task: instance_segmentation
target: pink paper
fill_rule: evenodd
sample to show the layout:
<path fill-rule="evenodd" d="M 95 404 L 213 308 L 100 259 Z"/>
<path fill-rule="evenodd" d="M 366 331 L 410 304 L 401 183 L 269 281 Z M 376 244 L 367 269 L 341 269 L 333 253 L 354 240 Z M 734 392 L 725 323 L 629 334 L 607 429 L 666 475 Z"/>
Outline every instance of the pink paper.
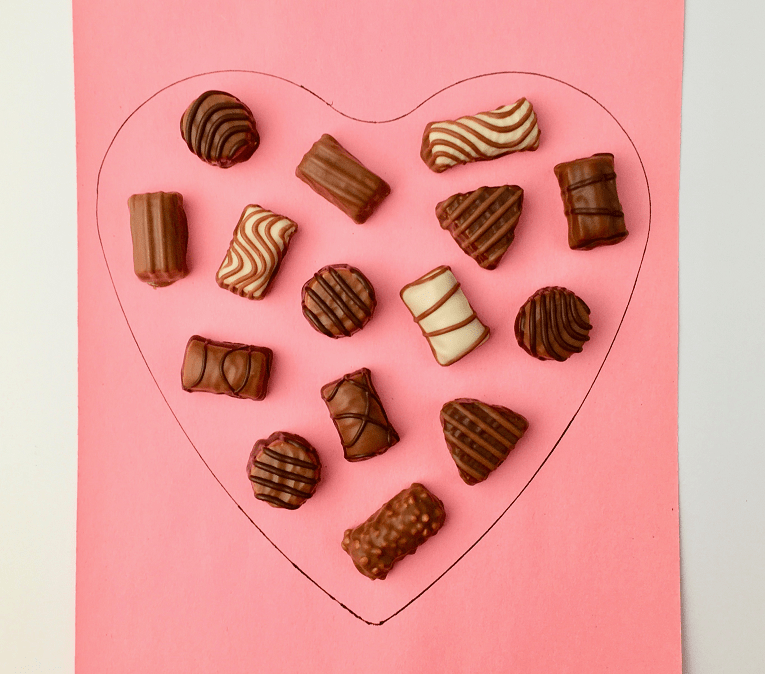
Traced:
<path fill-rule="evenodd" d="M 80 222 L 80 468 L 78 526 L 77 668 L 79 672 L 178 671 L 349 671 L 361 667 L 407 671 L 680 671 L 676 431 L 677 223 L 682 4 L 528 3 L 521 9 L 487 2 L 481 11 L 454 3 L 345 3 L 339 8 L 213 3 L 130 3 L 114 8 L 81 0 L 74 2 Z M 490 109 L 523 96 L 534 102 L 543 136 L 538 151 L 431 174 L 417 155 L 425 123 Z M 422 481 L 444 501 L 448 520 L 442 532 L 395 568 L 383 583 L 361 577 L 339 545 L 343 533 L 413 481 Z M 621 244 L 588 252 L 570 251 L 553 165 L 604 150 L 615 154 L 619 193 L 631 235 Z M 439 367 L 398 295 L 399 288 L 439 264 L 450 264 L 480 318 L 493 329 L 488 343 L 449 369 Z M 483 484 L 469 488 L 459 478 L 437 421 L 441 404 L 460 396 L 508 406 L 530 419 L 530 429 L 504 464 Z M 522 185 L 526 198 L 515 241 L 497 271 L 480 270 L 439 227 L 432 207 L 452 193 L 503 183 Z M 132 193 L 162 190 L 182 192 L 190 225 L 190 276 L 168 288 L 153 290 L 134 277 L 126 200 Z M 271 291 L 263 302 L 250 302 L 219 289 L 213 280 L 242 208 L 253 202 L 292 218 L 300 225 Z M 270 392 L 262 403 L 181 391 L 179 379 L 184 344 L 190 335 L 268 346 L 276 353 Z M 263 142 L 250 161 L 226 171 L 205 165 L 187 150 L 177 126 L 190 100 L 209 88 L 230 91 L 252 107 Z M 359 227 L 293 176 L 302 154 L 326 131 L 392 185 L 392 194 L 366 224 Z M 525 299 L 543 285 L 566 285 L 581 295 L 592 309 L 593 333 L 584 351 L 563 364 L 537 362 L 518 348 L 512 331 L 515 314 Z M 347 463 L 319 392 L 321 385 L 362 366 L 369 367 L 401 442 L 382 456 L 360 464 Z M 315 496 L 296 512 L 277 511 L 254 499 L 244 468 L 253 443 L 279 429 L 308 437 L 321 456 L 325 475 Z M 330 340 L 312 330 L 300 313 L 299 288 L 316 270 L 329 263 L 353 263 L 373 281 L 380 303 L 370 324 L 350 339 Z"/>

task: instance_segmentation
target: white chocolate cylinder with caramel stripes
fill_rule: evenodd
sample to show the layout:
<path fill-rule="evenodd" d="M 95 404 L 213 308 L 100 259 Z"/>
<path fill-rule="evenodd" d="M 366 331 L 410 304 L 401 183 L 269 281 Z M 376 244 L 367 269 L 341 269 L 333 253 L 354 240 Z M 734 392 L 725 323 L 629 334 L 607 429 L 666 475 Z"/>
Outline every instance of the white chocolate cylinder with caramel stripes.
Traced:
<path fill-rule="evenodd" d="M 217 273 L 216 279 L 219 286 L 248 299 L 262 299 L 275 275 L 286 252 L 290 239 L 297 229 L 297 225 L 291 219 L 276 214 L 257 205 L 249 205 L 244 210 L 236 227 L 228 252 Z"/>
<path fill-rule="evenodd" d="M 426 126 L 422 139 L 421 156 L 430 169 L 440 173 L 455 165 L 488 160 L 524 150 L 537 150 L 539 143 L 540 133 L 535 112 L 531 103 L 524 97 L 512 104 L 502 106 L 494 110 L 452 120 L 431 123 Z"/>
<path fill-rule="evenodd" d="M 400 292 L 401 297 L 425 336 L 438 363 L 443 366 L 451 365 L 465 356 L 486 341 L 490 334 L 489 328 L 482 324 L 473 310 L 460 287 L 459 283 L 448 266 L 440 266 L 406 286 Z"/>

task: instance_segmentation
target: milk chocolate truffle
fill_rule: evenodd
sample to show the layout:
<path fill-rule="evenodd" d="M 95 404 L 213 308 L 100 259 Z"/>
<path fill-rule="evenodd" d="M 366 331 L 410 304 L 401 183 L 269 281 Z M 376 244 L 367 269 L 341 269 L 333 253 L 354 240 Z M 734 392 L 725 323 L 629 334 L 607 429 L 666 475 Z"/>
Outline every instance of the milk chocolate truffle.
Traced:
<path fill-rule="evenodd" d="M 614 165 L 614 156 L 609 153 L 600 153 L 589 157 L 556 165 L 554 171 L 559 183 L 565 212 L 569 227 L 568 241 L 571 249 L 588 250 L 599 246 L 616 244 L 626 238 L 628 234 L 621 205 L 617 193 Z"/>
<path fill-rule="evenodd" d="M 225 92 L 212 90 L 204 93 L 192 102 L 181 118 L 180 127 L 182 136 L 190 151 L 207 163 L 223 168 L 228 168 L 249 159 L 257 148 L 260 141 L 254 118 L 250 110 L 242 101 Z"/>
<path fill-rule="evenodd" d="M 537 150 L 539 143 L 540 134 L 536 116 L 531 103 L 522 97 L 512 105 L 505 105 L 491 111 L 447 121 L 428 123 L 423 134 L 421 148 L 421 157 L 430 169 L 439 173 L 457 165 L 493 159 L 512 153 L 527 150 Z"/>
<path fill-rule="evenodd" d="M 319 457 L 315 449 L 303 438 L 295 434 L 284 432 L 276 432 L 267 438 L 256 441 L 247 464 L 247 472 L 256 498 L 266 502 L 273 507 L 295 510 L 315 493 L 321 474 L 321 466 Z"/>
<path fill-rule="evenodd" d="M 436 205 L 436 215 L 443 229 L 448 230 L 460 248 L 483 268 L 491 270 L 496 268 L 514 239 L 514 233 L 520 217 L 523 199 L 523 190 L 519 186 L 513 186 L 482 187 L 468 193 L 456 194 Z"/>
<path fill-rule="evenodd" d="M 296 170 L 296 175 L 315 191 L 340 209 L 358 224 L 364 223 L 372 214 L 390 192 L 390 187 L 386 182 L 365 167 L 330 135 L 324 134 L 305 155 Z"/>
<path fill-rule="evenodd" d="M 194 334 L 188 341 L 181 371 L 182 388 L 189 392 L 204 392 L 254 400 L 261 400 L 266 396 L 273 354 L 271 349 L 243 344 L 214 341 Z"/>
<path fill-rule="evenodd" d="M 388 420 L 379 397 L 373 385 L 370 369 L 362 368 L 322 387 L 321 393 L 340 437 L 346 460 L 353 462 L 368 459 L 383 453 L 400 440 L 398 435 Z"/>
<path fill-rule="evenodd" d="M 533 294 L 521 308 L 515 320 L 515 335 L 519 345 L 532 356 L 541 360 L 565 361 L 574 353 L 580 353 L 585 342 L 589 340 L 589 332 L 592 327 L 589 321 L 590 310 L 583 300 L 569 290 L 561 287 L 545 287 Z"/>
<path fill-rule="evenodd" d="M 305 283 L 302 290 L 302 307 L 304 316 L 317 331 L 332 338 L 349 337 L 366 325 L 370 319 L 376 306 L 376 300 L 373 287 L 366 277 L 357 269 L 349 265 L 339 264 L 324 267 Z"/>
<path fill-rule="evenodd" d="M 443 503 L 421 484 L 415 483 L 396 495 L 376 512 L 364 523 L 352 529 L 346 530 L 341 546 L 350 556 L 358 571 L 372 580 L 385 579 L 394 564 L 406 556 L 414 553 L 418 547 L 438 532 L 444 524 L 445 514 Z"/>
<path fill-rule="evenodd" d="M 485 480 L 489 474 L 500 466 L 528 428 L 528 422 L 524 417 L 502 406 L 490 405 L 474 399 L 456 399 L 444 405 L 440 414 L 440 418 L 447 446 L 464 482 L 469 485 L 474 485 Z"/>
<path fill-rule="evenodd" d="M 134 194 L 128 200 L 133 251 L 134 270 L 137 277 L 155 288 L 167 286 L 189 274 L 186 259 L 188 236 L 188 230 L 182 195 L 175 192 L 158 192 L 156 193 Z"/>

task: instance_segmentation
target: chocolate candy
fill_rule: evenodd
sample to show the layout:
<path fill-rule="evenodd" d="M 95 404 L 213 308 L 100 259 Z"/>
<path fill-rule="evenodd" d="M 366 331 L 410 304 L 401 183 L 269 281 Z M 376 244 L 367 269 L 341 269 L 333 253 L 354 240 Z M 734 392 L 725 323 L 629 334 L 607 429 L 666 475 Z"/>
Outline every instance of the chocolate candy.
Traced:
<path fill-rule="evenodd" d="M 324 267 L 305 283 L 302 290 L 302 307 L 304 315 L 316 330 L 329 337 L 336 338 L 352 335 L 366 325 L 370 319 L 376 305 L 374 289 L 366 277 L 357 268 L 341 264 Z"/>
<path fill-rule="evenodd" d="M 219 286 L 247 299 L 261 299 L 265 296 L 287 250 L 290 239 L 297 229 L 297 225 L 290 219 L 276 214 L 257 205 L 249 205 L 244 210 L 236 227 L 227 253 L 216 275 L 216 280 Z"/>
<path fill-rule="evenodd" d="M 219 91 L 207 91 L 192 102 L 181 118 L 180 127 L 182 136 L 190 151 L 209 164 L 223 168 L 227 168 L 249 159 L 257 148 L 260 141 L 253 116 L 249 108 L 237 98 L 225 92 Z"/>
<path fill-rule="evenodd" d="M 340 436 L 346 460 L 354 462 L 368 459 L 383 453 L 393 445 L 399 441 L 399 437 L 387 418 L 380 399 L 372 383 L 370 369 L 362 368 L 322 387 L 321 394 L 329 410 L 331 417 Z"/>
<path fill-rule="evenodd" d="M 181 372 L 182 388 L 191 393 L 199 391 L 261 401 L 266 395 L 273 354 L 271 349 L 243 344 L 215 341 L 195 335 L 190 338 L 187 344 Z"/>
<path fill-rule="evenodd" d="M 499 107 L 495 110 L 453 120 L 428 123 L 423 134 L 421 149 L 421 157 L 431 170 L 439 173 L 456 165 L 488 160 L 524 150 L 534 150 L 538 148 L 540 134 L 532 104 L 523 97 L 513 104 Z"/>
<path fill-rule="evenodd" d="M 487 340 L 490 334 L 489 328 L 483 325 L 471 307 L 458 282 L 448 266 L 441 266 L 404 287 L 400 292 L 401 297 L 425 336 L 438 363 L 443 366 L 448 366 L 458 361 Z"/>
<path fill-rule="evenodd" d="M 296 170 L 296 175 L 315 191 L 340 209 L 358 224 L 364 223 L 390 192 L 390 187 L 386 182 L 366 168 L 331 136 L 325 133 L 305 155 Z"/>
<path fill-rule="evenodd" d="M 474 485 L 486 479 L 492 471 L 499 467 L 529 427 L 525 418 L 502 406 L 490 405 L 474 399 L 456 399 L 444 405 L 440 414 L 440 418 L 447 446 L 458 468 L 460 476 L 467 485 Z"/>
<path fill-rule="evenodd" d="M 346 530 L 341 546 L 351 557 L 356 568 L 364 575 L 373 580 L 385 578 L 395 563 L 404 557 L 415 552 L 418 546 L 425 542 L 439 531 L 445 520 L 445 513 L 443 503 L 422 485 L 416 483 L 399 493 L 384 505 L 364 523 L 352 529 Z"/>
<path fill-rule="evenodd" d="M 276 432 L 266 439 L 258 440 L 254 445 L 247 464 L 247 473 L 252 485 L 255 497 L 275 507 L 293 510 L 298 508 L 316 491 L 321 475 L 321 466 L 319 457 L 315 449 L 303 438 L 295 434 L 284 432 Z"/>
<path fill-rule="evenodd" d="M 133 251 L 134 270 L 137 277 L 142 281 L 154 287 L 165 287 L 186 276 L 189 272 L 186 261 L 188 230 L 182 195 L 175 192 L 159 192 L 132 195 L 128 200 Z"/>
<path fill-rule="evenodd" d="M 495 269 L 512 242 L 521 211 L 523 199 L 523 189 L 514 185 L 497 187 L 482 187 L 469 193 L 456 194 L 436 205 L 436 215 L 443 229 L 448 230 L 461 249 L 478 263 L 484 269 Z"/>
<path fill-rule="evenodd" d="M 554 171 L 559 183 L 565 212 L 569 227 L 568 241 L 571 249 L 588 250 L 598 246 L 615 244 L 626 238 L 628 234 L 625 224 L 623 211 L 617 193 L 613 154 L 601 153 L 589 157 L 556 165 Z"/>
<path fill-rule="evenodd" d="M 533 294 L 521 308 L 515 320 L 515 334 L 519 345 L 531 355 L 541 360 L 565 361 L 574 353 L 580 353 L 585 342 L 589 340 L 589 332 L 592 327 L 589 321 L 590 310 L 583 300 L 569 290 L 559 287 L 545 287 Z"/>

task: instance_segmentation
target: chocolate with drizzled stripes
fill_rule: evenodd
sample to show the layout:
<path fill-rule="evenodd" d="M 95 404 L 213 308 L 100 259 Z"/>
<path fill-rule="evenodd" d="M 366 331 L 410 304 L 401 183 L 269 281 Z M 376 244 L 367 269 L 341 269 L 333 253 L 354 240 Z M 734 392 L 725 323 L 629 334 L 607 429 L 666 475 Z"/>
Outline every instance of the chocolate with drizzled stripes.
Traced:
<path fill-rule="evenodd" d="M 308 441 L 298 435 L 285 432 L 276 432 L 267 438 L 256 441 L 247 464 L 247 474 L 252 486 L 256 498 L 265 502 L 274 507 L 292 510 L 299 508 L 315 492 L 321 477 L 321 464 L 318 454 Z"/>
<path fill-rule="evenodd" d="M 227 395 L 236 398 L 261 400 L 266 396 L 273 354 L 270 348 L 235 343 L 216 341 L 195 335 L 189 339 L 186 348 L 181 373 L 182 388 L 189 392 L 204 392 Z"/>
<path fill-rule="evenodd" d="M 346 461 L 360 461 L 382 454 L 399 441 L 399 436 L 388 420 L 380 399 L 373 385 L 370 369 L 362 368 L 324 386 L 321 390 L 321 395 L 327 406 L 334 424 L 340 436 Z"/>
<path fill-rule="evenodd" d="M 440 266 L 404 287 L 400 292 L 401 297 L 425 336 L 438 363 L 443 366 L 448 366 L 458 361 L 483 343 L 489 338 L 490 329 L 482 324 L 466 298 L 449 266 Z"/>
<path fill-rule="evenodd" d="M 349 265 L 340 264 L 326 266 L 320 270 L 302 287 L 302 307 L 304 316 L 317 331 L 332 338 L 348 337 L 361 329 L 370 319 L 376 305 L 375 292 L 370 282 L 359 270 Z"/>

